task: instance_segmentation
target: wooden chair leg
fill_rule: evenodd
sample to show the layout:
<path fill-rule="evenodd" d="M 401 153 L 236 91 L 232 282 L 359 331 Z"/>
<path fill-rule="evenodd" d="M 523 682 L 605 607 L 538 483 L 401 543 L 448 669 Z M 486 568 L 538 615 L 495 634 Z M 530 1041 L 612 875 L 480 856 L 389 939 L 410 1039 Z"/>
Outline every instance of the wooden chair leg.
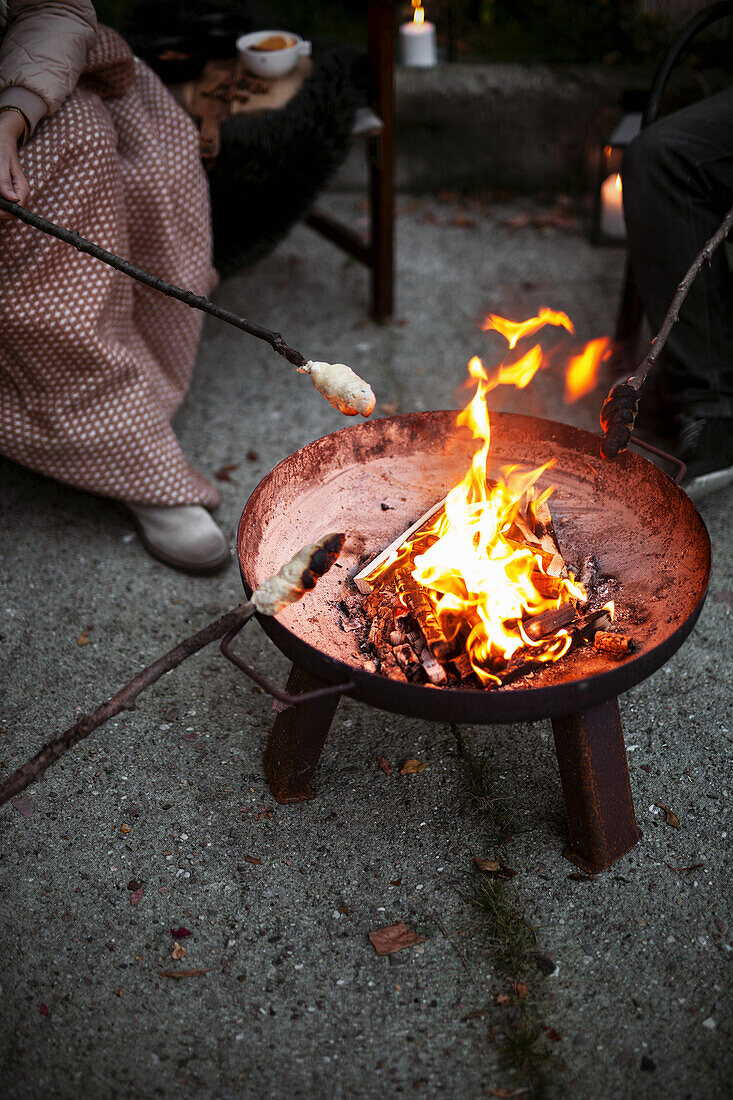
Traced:
<path fill-rule="evenodd" d="M 300 703 L 297 707 L 288 707 L 277 715 L 265 749 L 264 762 L 269 785 L 276 800 L 281 803 L 289 803 L 312 799 L 315 795 L 312 783 L 328 733 L 340 699 L 338 694 Z M 289 694 L 301 694 L 325 686 L 320 681 L 293 663 L 286 689 Z"/>
<path fill-rule="evenodd" d="M 608 867 L 631 849 L 641 837 L 635 818 L 624 741 L 617 700 L 613 699 L 570 716 L 553 719 L 552 724 L 571 842 L 564 855 L 587 872 L 596 873 Z"/>

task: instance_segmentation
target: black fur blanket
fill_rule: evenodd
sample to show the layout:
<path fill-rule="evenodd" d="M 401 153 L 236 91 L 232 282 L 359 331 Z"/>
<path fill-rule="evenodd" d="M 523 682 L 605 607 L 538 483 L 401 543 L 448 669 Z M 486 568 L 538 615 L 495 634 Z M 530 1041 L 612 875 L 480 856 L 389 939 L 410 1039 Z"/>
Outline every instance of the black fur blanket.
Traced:
<path fill-rule="evenodd" d="M 306 212 L 345 157 L 356 108 L 366 101 L 366 61 L 362 52 L 350 46 L 331 46 L 314 43 L 312 73 L 292 100 L 282 109 L 259 113 L 232 115 L 221 126 L 221 151 L 210 177 L 216 267 L 225 273 L 265 256 Z M 206 0 L 181 5 L 167 0 L 153 0 L 133 9 L 119 29 L 135 51 L 169 84 L 194 78 L 209 58 L 234 56 L 236 37 L 255 29 L 280 29 L 279 22 L 249 3 L 225 6 Z"/>

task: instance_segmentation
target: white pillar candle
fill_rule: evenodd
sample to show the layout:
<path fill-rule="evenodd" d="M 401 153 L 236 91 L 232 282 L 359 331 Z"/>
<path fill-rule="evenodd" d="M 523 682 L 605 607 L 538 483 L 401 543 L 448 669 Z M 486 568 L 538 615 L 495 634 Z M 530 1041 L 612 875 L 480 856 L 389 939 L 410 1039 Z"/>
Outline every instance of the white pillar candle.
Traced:
<path fill-rule="evenodd" d="M 616 173 L 605 178 L 601 187 L 601 207 L 600 228 L 602 235 L 617 240 L 625 240 L 626 235 L 623 205 L 621 176 Z"/>
<path fill-rule="evenodd" d="M 435 25 L 427 21 L 420 22 L 412 21 L 402 24 L 399 29 L 400 58 L 402 65 L 409 67 L 434 67 L 437 63 L 437 47 Z"/>

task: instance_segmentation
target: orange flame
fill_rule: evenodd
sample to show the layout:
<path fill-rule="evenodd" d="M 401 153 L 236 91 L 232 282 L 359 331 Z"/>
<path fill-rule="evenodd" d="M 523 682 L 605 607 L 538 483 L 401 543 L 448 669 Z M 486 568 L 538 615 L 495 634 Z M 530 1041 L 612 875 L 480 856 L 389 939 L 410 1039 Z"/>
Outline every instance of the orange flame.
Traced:
<path fill-rule="evenodd" d="M 422 7 L 421 0 L 412 0 L 413 14 L 413 22 L 418 23 L 423 23 L 425 18 L 424 10 Z"/>
<path fill-rule="evenodd" d="M 610 353 L 611 345 L 609 339 L 605 337 L 601 337 L 589 342 L 580 354 L 571 359 L 567 368 L 565 394 L 566 401 L 573 402 L 593 390 L 596 386 L 600 364 Z"/>
<path fill-rule="evenodd" d="M 554 311 L 546 307 L 542 307 L 538 315 L 523 322 L 513 322 L 491 313 L 481 326 L 483 331 L 494 330 L 504 336 L 508 343 L 510 349 L 513 349 L 521 338 L 533 334 L 546 325 L 560 326 L 565 328 L 570 334 L 574 334 L 574 327 L 568 316 L 563 312 Z"/>
<path fill-rule="evenodd" d="M 503 364 L 489 376 L 481 360 L 474 355 L 467 367 L 477 386 L 471 402 L 458 416 L 457 425 L 468 427 L 479 444 L 464 478 L 447 495 L 444 511 L 407 542 L 370 578 L 378 581 L 386 570 L 406 569 L 425 590 L 448 639 L 461 639 L 475 672 L 483 684 L 502 682 L 496 673 L 522 650 L 534 660 L 556 661 L 567 652 L 573 637 L 563 628 L 548 638 L 533 641 L 523 629 L 522 619 L 569 603 L 585 603 L 586 589 L 572 577 L 554 579 L 559 592 L 556 598 L 545 597 L 533 578 L 546 573 L 549 555 L 538 545 L 526 543 L 514 520 L 536 515 L 535 508 L 551 494 L 552 487 L 539 493 L 535 485 L 552 465 L 552 460 L 532 470 L 509 465 L 492 481 L 487 476 L 491 436 L 486 396 L 499 385 L 527 386 L 544 362 L 540 345 L 535 345 L 515 363 Z M 550 323 L 574 331 L 568 316 L 543 308 L 537 317 L 518 323 L 491 315 L 484 326 L 502 334 L 512 349 L 521 338 Z M 539 582 L 542 589 L 548 592 L 548 584 Z"/>

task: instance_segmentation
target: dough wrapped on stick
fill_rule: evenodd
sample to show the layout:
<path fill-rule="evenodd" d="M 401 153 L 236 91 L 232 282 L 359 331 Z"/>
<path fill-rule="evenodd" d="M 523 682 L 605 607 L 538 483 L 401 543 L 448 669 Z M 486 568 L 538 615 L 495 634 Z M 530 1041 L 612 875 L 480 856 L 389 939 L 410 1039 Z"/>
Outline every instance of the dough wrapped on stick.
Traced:
<path fill-rule="evenodd" d="M 345 364 L 338 363 L 316 362 L 309 360 L 301 371 L 310 374 L 314 385 L 323 396 L 339 411 L 346 415 L 362 415 L 367 418 L 373 411 L 375 404 L 375 396 L 370 386 Z"/>
<path fill-rule="evenodd" d="M 252 595 L 251 602 L 260 613 L 273 616 L 290 604 L 295 602 L 316 585 L 318 579 L 329 570 L 339 555 L 345 540 L 345 534 L 328 534 L 314 543 L 303 548 L 273 576 L 267 579 Z"/>

